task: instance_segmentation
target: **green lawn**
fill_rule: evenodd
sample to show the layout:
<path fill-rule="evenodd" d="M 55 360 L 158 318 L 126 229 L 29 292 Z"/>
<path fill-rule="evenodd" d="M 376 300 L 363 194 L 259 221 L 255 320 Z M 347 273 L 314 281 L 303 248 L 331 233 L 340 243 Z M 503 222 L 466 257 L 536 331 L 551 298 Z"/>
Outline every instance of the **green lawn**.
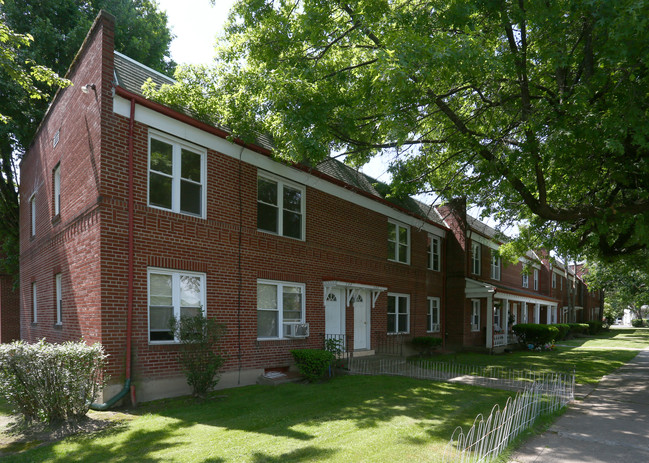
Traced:
<path fill-rule="evenodd" d="M 267 386 L 253 386 L 219 391 L 228 397 L 198 403 L 186 398 L 156 403 L 139 408 L 135 419 L 121 423 L 117 428 L 92 435 L 72 437 L 60 442 L 7 457 L 5 461 L 40 461 L 57 462 L 80 461 L 134 461 L 143 462 L 164 461 L 255 462 L 328 461 L 334 462 L 387 461 L 429 462 L 441 460 L 441 454 L 456 426 L 470 427 L 477 413 L 489 414 L 494 404 L 504 404 L 509 392 L 396 377 L 348 376 L 336 378 L 328 383 L 308 385 L 290 384 L 277 387 Z"/>
<path fill-rule="evenodd" d="M 522 370 L 526 369 L 544 372 L 570 371 L 574 368 L 576 372 L 576 383 L 581 384 L 596 384 L 603 376 L 612 372 L 635 357 L 639 350 L 649 346 L 649 329 L 612 329 L 608 332 L 594 337 L 588 337 L 559 342 L 554 351 L 516 351 L 511 353 L 496 355 L 489 355 L 473 353 L 444 354 L 433 357 L 434 361 L 451 362 L 472 365 L 502 367 Z"/>

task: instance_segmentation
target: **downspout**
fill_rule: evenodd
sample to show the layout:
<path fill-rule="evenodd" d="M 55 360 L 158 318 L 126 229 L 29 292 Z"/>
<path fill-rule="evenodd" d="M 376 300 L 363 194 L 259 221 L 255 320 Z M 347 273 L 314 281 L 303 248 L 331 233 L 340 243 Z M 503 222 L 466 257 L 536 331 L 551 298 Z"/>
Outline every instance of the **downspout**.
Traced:
<path fill-rule="evenodd" d="M 444 245 L 439 247 L 442 249 L 442 260 L 441 264 L 442 274 L 442 298 L 444 310 L 443 312 L 442 321 L 441 331 L 442 335 L 442 351 L 446 351 L 446 340 L 448 333 L 446 332 L 447 305 L 446 293 L 447 275 L 448 270 L 446 264 L 447 258 L 447 254 L 448 238 L 446 232 L 443 239 Z"/>
<path fill-rule="evenodd" d="M 127 295 L 127 322 L 126 345 L 126 363 L 125 382 L 121 391 L 104 403 L 91 403 L 90 408 L 94 410 L 101 411 L 107 410 L 124 397 L 130 392 L 132 406 L 136 405 L 135 385 L 131 384 L 131 362 L 132 340 L 132 325 L 133 297 L 134 289 L 133 285 L 134 267 L 134 187 L 133 160 L 133 141 L 135 106 L 135 99 L 131 97 L 128 143 L 128 272 Z"/>

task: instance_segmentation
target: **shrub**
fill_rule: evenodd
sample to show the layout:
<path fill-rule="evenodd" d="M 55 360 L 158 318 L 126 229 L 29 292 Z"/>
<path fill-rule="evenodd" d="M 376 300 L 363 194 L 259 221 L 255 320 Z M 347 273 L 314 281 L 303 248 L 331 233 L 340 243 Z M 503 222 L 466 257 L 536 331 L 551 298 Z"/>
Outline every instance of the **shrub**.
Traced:
<path fill-rule="evenodd" d="M 89 346 L 82 342 L 68 342 L 61 344 L 50 344 L 43 339 L 34 345 L 20 341 L 0 345 L 0 391 L 8 401 L 27 421 L 36 420 L 51 422 L 59 422 L 83 416 L 88 412 L 89 406 L 104 386 L 106 377 L 102 378 L 102 372 L 107 356 L 99 343 Z"/>
<path fill-rule="evenodd" d="M 631 320 L 632 327 L 643 327 L 644 325 L 644 320 L 642 319 L 635 319 Z"/>
<path fill-rule="evenodd" d="M 584 323 L 569 323 L 570 330 L 569 333 L 570 335 L 581 334 L 587 334 L 589 330 L 589 325 Z"/>
<path fill-rule="evenodd" d="M 603 322 L 599 321 L 590 321 L 586 324 L 588 324 L 588 333 L 591 335 L 595 335 L 599 333 L 604 330 L 604 326 Z"/>
<path fill-rule="evenodd" d="M 553 325 L 529 324 L 517 324 L 512 328 L 518 337 L 520 342 L 523 346 L 532 345 L 536 348 L 552 342 L 559 336 L 559 329 Z"/>
<path fill-rule="evenodd" d="M 225 332 L 224 325 L 217 323 L 215 319 L 208 318 L 201 314 L 194 316 L 183 316 L 179 319 L 172 318 L 170 322 L 171 329 L 181 344 L 181 348 L 178 359 L 188 383 L 192 388 L 193 395 L 197 397 L 203 397 L 218 384 L 220 378 L 218 374 L 226 358 L 220 353 L 218 342 Z"/>
<path fill-rule="evenodd" d="M 420 352 L 420 355 L 429 354 L 431 353 L 431 351 L 442 344 L 442 339 L 438 337 L 428 336 L 421 336 L 412 338 L 411 343 L 414 348 Z"/>
<path fill-rule="evenodd" d="M 559 331 L 559 333 L 555 341 L 559 341 L 565 339 L 565 338 L 568 334 L 570 330 L 570 326 L 567 324 L 556 324 L 552 325 L 555 326 Z"/>
<path fill-rule="evenodd" d="M 334 354 L 330 351 L 318 349 L 301 349 L 297 350 L 292 350 L 291 353 L 297 365 L 299 371 L 308 381 L 312 382 L 316 381 L 324 376 L 328 368 L 334 359 Z"/>

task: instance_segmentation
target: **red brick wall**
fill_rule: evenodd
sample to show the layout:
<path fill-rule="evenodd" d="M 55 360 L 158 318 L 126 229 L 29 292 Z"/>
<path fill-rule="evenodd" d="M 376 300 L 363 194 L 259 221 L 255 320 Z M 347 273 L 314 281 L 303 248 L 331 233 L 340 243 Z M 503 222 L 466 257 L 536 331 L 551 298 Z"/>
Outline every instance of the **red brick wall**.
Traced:
<path fill-rule="evenodd" d="M 20 321 L 19 292 L 12 286 L 14 285 L 13 278 L 9 275 L 0 275 L 0 343 L 6 343 L 11 342 L 20 338 Z"/>
<path fill-rule="evenodd" d="M 21 212 L 20 225 L 21 247 L 21 338 L 34 341 L 44 337 L 53 342 L 84 339 L 88 342 L 101 341 L 100 309 L 101 311 L 99 233 L 101 226 L 100 208 L 101 204 L 100 188 L 101 154 L 100 114 L 108 107 L 112 112 L 112 70 L 107 74 L 105 69 L 106 55 L 112 56 L 113 24 L 104 14 L 94 25 L 68 76 L 74 86 L 59 91 L 21 165 Z M 58 216 L 54 216 L 53 170 L 59 162 L 61 167 L 61 210 Z M 63 324 L 56 326 L 55 273 L 62 273 Z M 36 199 L 36 235 L 31 237 L 29 200 L 33 193 Z M 38 323 L 32 324 L 32 285 L 35 281 L 38 293 Z M 82 93 L 81 86 L 95 83 L 96 92 Z M 52 143 L 58 131 L 59 137 L 58 144 Z"/>

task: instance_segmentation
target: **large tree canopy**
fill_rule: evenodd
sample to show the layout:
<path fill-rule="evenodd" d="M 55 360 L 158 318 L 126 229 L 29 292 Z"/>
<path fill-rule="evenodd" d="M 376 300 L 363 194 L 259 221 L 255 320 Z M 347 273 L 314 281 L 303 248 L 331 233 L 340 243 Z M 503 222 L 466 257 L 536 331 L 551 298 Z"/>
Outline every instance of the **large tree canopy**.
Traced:
<path fill-rule="evenodd" d="M 46 67 L 61 75 L 66 72 L 99 11 L 104 8 L 116 17 L 116 49 L 162 72 L 171 73 L 175 65 L 169 56 L 169 47 L 172 37 L 167 25 L 167 14 L 159 11 L 154 0 L 4 0 L 0 5 L 0 115 L 5 117 L 0 127 L 0 232 L 4 253 L 0 266 L 5 272 L 16 273 L 18 248 L 18 195 L 16 167 L 44 115 L 50 97 L 60 80 L 56 80 Z M 13 39 L 13 46 L 8 46 L 5 37 Z M 8 63 L 4 55 L 11 52 L 11 59 Z"/>
<path fill-rule="evenodd" d="M 649 2 L 644 0 L 561 0 L 557 1 L 455 0 L 239 0 L 233 8 L 214 67 L 186 69 L 177 76 L 183 83 L 158 95 L 163 101 L 187 107 L 203 118 L 229 126 L 239 138 L 260 132 L 272 135 L 278 154 L 289 158 L 318 160 L 335 152 L 344 152 L 349 162 L 360 165 L 378 152 L 393 151 L 392 169 L 396 194 L 434 191 L 447 198 L 462 196 L 503 220 L 525 220 L 537 236 L 550 237 L 566 247 L 609 256 L 633 252 L 647 245 L 649 233 Z"/>

